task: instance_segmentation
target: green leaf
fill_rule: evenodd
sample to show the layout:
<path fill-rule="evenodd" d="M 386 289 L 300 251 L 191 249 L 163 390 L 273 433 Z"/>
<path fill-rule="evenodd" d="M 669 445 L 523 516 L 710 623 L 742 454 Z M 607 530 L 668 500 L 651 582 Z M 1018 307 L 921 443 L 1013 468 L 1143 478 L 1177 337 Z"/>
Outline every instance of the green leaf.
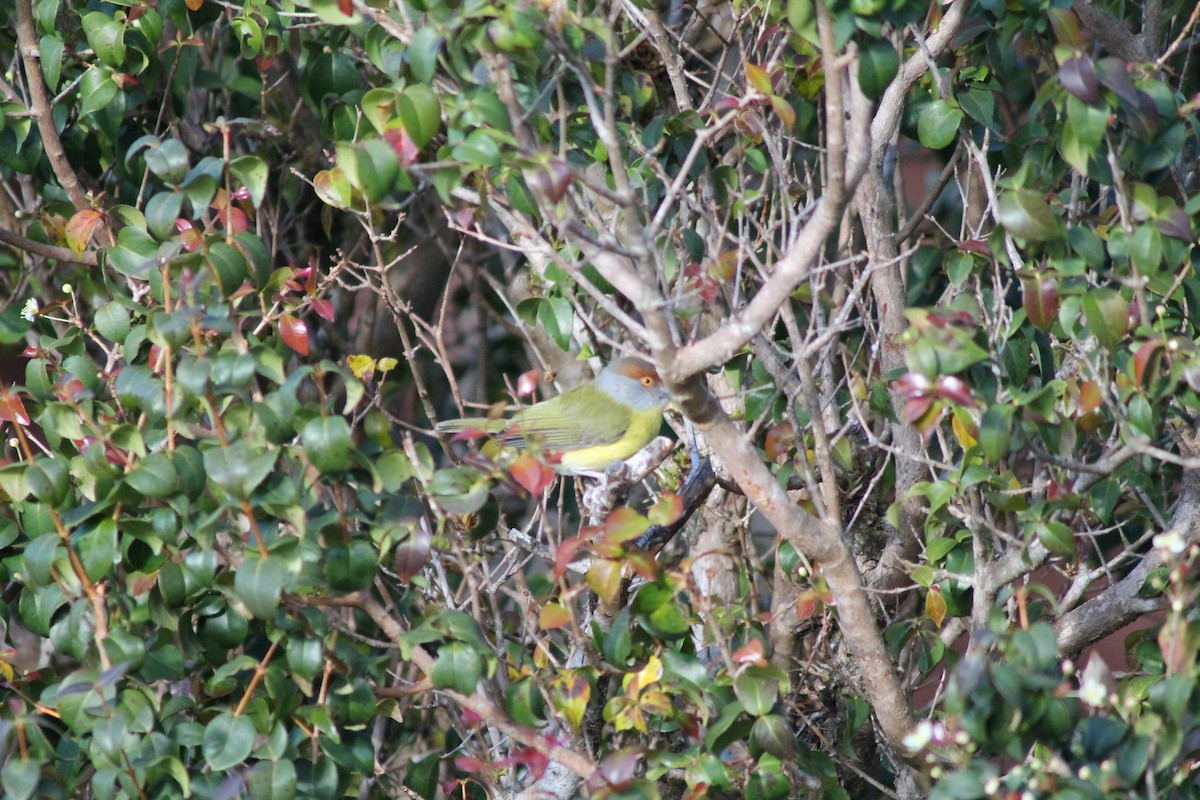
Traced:
<path fill-rule="evenodd" d="M 750 666 L 734 680 L 734 690 L 737 697 L 747 712 L 754 716 L 762 716 L 770 713 L 779 697 L 781 680 L 777 668 L 768 667 Z"/>
<path fill-rule="evenodd" d="M 1039 540 L 1050 552 L 1073 559 L 1076 555 L 1076 549 L 1073 529 L 1064 523 L 1053 521 L 1047 521 L 1037 525 L 1036 531 Z"/>
<path fill-rule="evenodd" d="M 260 619 L 272 619 L 280 599 L 289 570 L 285 561 L 280 556 L 272 555 L 265 558 L 255 551 L 247 551 L 245 559 L 235 572 L 234 589 L 238 596 L 254 616 Z"/>
<path fill-rule="evenodd" d="M 399 171 L 399 163 L 395 152 L 390 145 L 380 139 L 371 139 L 357 145 L 337 144 L 337 163 L 351 185 L 356 188 L 371 202 L 378 202 L 391 192 Z"/>
<path fill-rule="evenodd" d="M 506 708 L 515 721 L 532 728 L 539 727 L 545 723 L 545 702 L 541 690 L 536 681 L 531 678 L 524 678 L 510 681 L 505 691 L 505 704 Z"/>
<path fill-rule="evenodd" d="M 998 199 L 997 219 L 1012 235 L 1027 242 L 1043 242 L 1063 239 L 1065 231 L 1062 221 L 1053 211 L 1045 199 L 1032 191 L 1017 188 L 1003 193 Z"/>
<path fill-rule="evenodd" d="M 99 11 L 94 11 L 83 15 L 81 22 L 89 44 L 101 61 L 110 67 L 117 69 L 124 63 L 126 52 L 124 41 L 124 27 L 109 15 Z"/>
<path fill-rule="evenodd" d="M 499 166 L 501 161 L 499 147 L 495 139 L 481 128 L 471 132 L 462 143 L 453 146 L 451 153 L 453 158 L 471 165 L 490 167 Z"/>
<path fill-rule="evenodd" d="M 115 302 L 111 302 L 100 306 L 96 311 L 93 320 L 97 332 L 103 337 L 113 342 L 120 342 L 124 340 L 131 328 L 131 319 L 129 311 L 123 306 Z"/>
<path fill-rule="evenodd" d="M 293 800 L 297 795 L 297 772 L 294 764 L 291 760 L 261 761 L 250 769 L 246 776 L 246 788 L 249 796 L 258 800 Z"/>
<path fill-rule="evenodd" d="M 235 716 L 230 712 L 224 712 L 213 718 L 205 727 L 202 744 L 202 754 L 210 769 L 218 773 L 225 772 L 243 764 L 251 753 L 257 736 L 257 732 L 252 721 L 245 716 Z"/>
<path fill-rule="evenodd" d="M 980 447 L 985 457 L 989 462 L 994 464 L 1004 459 L 1008 454 L 1011 440 L 1015 410 L 1011 405 L 1002 404 L 989 406 L 980 423 L 978 439 Z"/>
<path fill-rule="evenodd" d="M 1129 307 L 1127 302 L 1115 289 L 1101 288 L 1089 292 L 1082 298 L 1082 305 L 1089 329 L 1105 349 L 1113 351 L 1119 346 L 1129 328 Z"/>
<path fill-rule="evenodd" d="M 272 449 L 257 452 L 246 440 L 239 440 L 225 447 L 210 447 L 203 452 L 204 467 L 210 481 L 237 499 L 248 497 L 266 478 L 274 467 L 278 453 Z"/>
<path fill-rule="evenodd" d="M 938 99 L 931 102 L 923 108 L 918 118 L 918 137 L 921 144 L 928 148 L 938 150 L 950 145 L 954 140 L 963 117 L 963 112 L 946 101 Z"/>
<path fill-rule="evenodd" d="M 65 46 L 62 37 L 58 35 L 44 35 L 39 41 L 39 54 L 46 83 L 50 92 L 57 92 L 60 79 Z"/>
<path fill-rule="evenodd" d="M 104 517 L 92 528 L 79 537 L 75 545 L 86 574 L 91 581 L 99 581 L 107 577 L 114 567 L 118 554 L 118 524 L 112 517 Z"/>
<path fill-rule="evenodd" d="M 567 299 L 560 297 L 545 298 L 537 307 L 537 319 L 539 324 L 545 332 L 557 346 L 564 351 L 568 351 L 573 330 L 574 314 L 573 308 Z"/>
<path fill-rule="evenodd" d="M 396 100 L 396 109 L 400 120 L 412 141 L 418 149 L 424 147 L 437 133 L 441 125 L 441 107 L 437 97 L 426 84 L 412 84 Z"/>
<path fill-rule="evenodd" d="M 179 184 L 187 176 L 190 164 L 187 149 L 179 139 L 169 139 L 156 146 L 150 146 L 145 153 L 146 166 L 155 175 L 167 183 L 173 185 Z"/>
<path fill-rule="evenodd" d="M 153 453 L 138 461 L 134 469 L 126 475 L 126 483 L 136 491 L 146 497 L 157 498 L 170 496 L 179 490 L 179 481 L 173 460 L 164 453 Z"/>
<path fill-rule="evenodd" d="M 163 191 L 155 194 L 147 201 L 145 212 L 150 232 L 160 240 L 166 240 L 174 234 L 176 220 L 181 217 L 184 195 L 177 191 Z M 139 263 L 143 260 L 137 259 Z"/>
<path fill-rule="evenodd" d="M 81 118 L 109 107 L 118 93 L 119 89 L 110 72 L 106 67 L 94 65 L 87 69 L 80 82 L 80 99 L 79 114 Z"/>
<path fill-rule="evenodd" d="M 419 30 L 414 34 L 407 51 L 410 68 L 414 77 L 418 83 L 429 84 L 433 79 L 437 64 L 437 56 L 442 43 L 442 38 L 436 29 L 428 26 Z"/>
<path fill-rule="evenodd" d="M 858 76 L 859 82 L 864 94 L 871 99 L 879 99 L 897 73 L 899 66 L 899 57 L 894 47 L 888 42 L 873 40 L 861 49 Z"/>
<path fill-rule="evenodd" d="M 378 551 L 372 543 L 364 540 L 355 540 L 348 543 L 339 543 L 328 546 L 323 563 L 324 575 L 330 589 L 336 592 L 352 592 L 367 588 L 373 582 L 376 572 L 378 556 Z"/>
<path fill-rule="evenodd" d="M 0 772 L 0 788 L 4 789 L 5 797 L 15 800 L 27 800 L 32 797 L 40 781 L 43 764 L 38 758 L 23 758 L 15 755 L 10 757 Z"/>
<path fill-rule="evenodd" d="M 245 155 L 232 160 L 229 165 L 230 171 L 250 193 L 252 205 L 256 208 L 261 207 L 267 189 L 269 169 L 266 163 L 262 158 L 252 155 Z"/>
<path fill-rule="evenodd" d="M 353 442 L 351 429 L 347 421 L 341 417 L 318 417 L 308 421 L 301 430 L 301 439 L 307 455 L 314 466 L 324 474 L 341 473 L 348 469 L 352 462 Z"/>
<path fill-rule="evenodd" d="M 432 668 L 430 676 L 435 689 L 452 689 L 465 694 L 473 694 L 482 675 L 482 661 L 472 646 L 459 642 L 455 642 L 441 647 L 438 652 L 438 657 Z"/>

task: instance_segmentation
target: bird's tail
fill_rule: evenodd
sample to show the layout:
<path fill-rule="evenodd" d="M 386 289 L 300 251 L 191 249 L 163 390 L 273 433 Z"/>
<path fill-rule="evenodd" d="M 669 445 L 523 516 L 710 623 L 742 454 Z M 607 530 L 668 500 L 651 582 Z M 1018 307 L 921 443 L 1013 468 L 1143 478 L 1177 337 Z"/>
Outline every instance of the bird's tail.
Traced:
<path fill-rule="evenodd" d="M 505 419 L 499 418 L 474 417 L 448 420 L 437 423 L 435 427 L 439 432 L 461 435 L 461 438 L 478 438 L 499 433 L 503 431 L 508 423 Z"/>

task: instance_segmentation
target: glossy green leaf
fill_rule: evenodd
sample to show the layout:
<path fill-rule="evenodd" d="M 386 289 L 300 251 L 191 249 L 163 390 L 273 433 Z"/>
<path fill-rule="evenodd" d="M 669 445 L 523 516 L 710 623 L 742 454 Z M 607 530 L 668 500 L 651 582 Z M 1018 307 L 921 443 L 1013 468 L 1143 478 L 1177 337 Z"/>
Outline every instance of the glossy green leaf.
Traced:
<path fill-rule="evenodd" d="M 452 689 L 465 694 L 473 694 L 482 676 L 482 663 L 480 657 L 470 645 L 458 641 L 439 648 L 437 659 L 434 664 L 430 676 L 435 689 Z"/>
<path fill-rule="evenodd" d="M 234 588 L 238 596 L 254 616 L 260 619 L 270 619 L 279 605 L 281 594 L 287 578 L 288 566 L 282 558 L 272 555 L 264 558 L 256 552 L 248 551 L 245 558 L 235 573 Z"/>
<path fill-rule="evenodd" d="M 963 118 L 963 112 L 945 100 L 934 100 L 925 106 L 918 117 L 918 138 L 923 146 L 933 149 L 942 149 L 953 143 Z"/>
<path fill-rule="evenodd" d="M 257 734 L 253 722 L 244 716 L 235 716 L 231 713 L 225 712 L 215 717 L 205 725 L 202 748 L 202 754 L 210 769 L 219 772 L 229 770 L 242 764 L 251 753 Z"/>

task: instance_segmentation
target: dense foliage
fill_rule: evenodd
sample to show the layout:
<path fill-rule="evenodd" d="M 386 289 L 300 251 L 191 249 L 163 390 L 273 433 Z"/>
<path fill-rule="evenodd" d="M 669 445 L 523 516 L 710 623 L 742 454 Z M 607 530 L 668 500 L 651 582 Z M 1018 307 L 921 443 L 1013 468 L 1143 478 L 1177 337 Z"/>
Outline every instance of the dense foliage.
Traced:
<path fill-rule="evenodd" d="M 6 797 L 820 797 L 1195 797 L 1200 748 L 1200 581 L 1200 284 L 1194 270 L 1200 196 L 1196 9 L 1191 2 L 861 0 L 715 3 L 296 0 L 17 0 L 0 8 L 5 73 L 0 80 L 0 427 L 0 789 Z M 676 452 L 657 442 L 641 475 L 560 481 L 536 453 L 507 453 L 434 434 L 436 420 L 570 385 L 623 350 L 651 357 L 673 397 Z"/>

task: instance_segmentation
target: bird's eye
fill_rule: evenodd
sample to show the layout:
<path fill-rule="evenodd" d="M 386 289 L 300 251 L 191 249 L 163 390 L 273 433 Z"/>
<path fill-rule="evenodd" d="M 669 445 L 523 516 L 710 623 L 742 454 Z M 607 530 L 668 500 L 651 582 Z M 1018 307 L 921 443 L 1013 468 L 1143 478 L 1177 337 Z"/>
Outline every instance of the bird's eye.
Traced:
<path fill-rule="evenodd" d="M 654 382 L 653 378 L 649 376 L 646 376 L 642 378 L 642 384 L 648 387 L 652 386 Z"/>

